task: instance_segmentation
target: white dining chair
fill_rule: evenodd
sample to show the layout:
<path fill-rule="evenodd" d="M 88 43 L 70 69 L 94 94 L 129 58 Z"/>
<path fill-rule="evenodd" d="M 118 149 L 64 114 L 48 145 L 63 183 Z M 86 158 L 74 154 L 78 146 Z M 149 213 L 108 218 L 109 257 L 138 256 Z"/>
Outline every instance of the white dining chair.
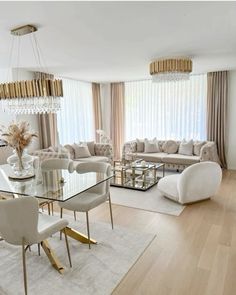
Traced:
<path fill-rule="evenodd" d="M 38 213 L 38 200 L 34 197 L 24 197 L 8 200 L 4 200 L 0 201 L 0 236 L 7 242 L 14 245 L 21 245 L 22 249 L 23 272 L 24 278 L 24 282 L 25 294 L 27 294 L 27 283 L 26 260 L 26 251 L 29 246 L 36 244 L 43 246 L 43 242 L 48 238 L 54 234 L 59 231 L 63 231 L 65 236 L 66 245 L 70 267 L 72 267 L 69 246 L 66 231 L 65 229 L 68 224 L 67 220 L 59 218 Z"/>
<path fill-rule="evenodd" d="M 45 159 L 41 164 L 41 169 L 42 171 L 53 170 L 59 170 L 57 169 L 67 170 L 71 173 L 74 172 L 74 164 L 72 160 L 68 159 L 52 158 L 54 159 Z M 54 209 L 53 202 L 55 201 L 50 201 L 45 199 L 41 199 L 39 204 L 43 211 L 43 207 L 46 206 L 48 207 L 48 214 L 51 215 L 51 213 L 54 214 Z M 51 204 L 51 209 L 50 207 Z"/>
<path fill-rule="evenodd" d="M 92 209 L 107 201 L 108 199 L 109 203 L 110 215 L 112 230 L 113 228 L 113 220 L 111 200 L 110 193 L 110 182 L 109 180 L 99 184 L 88 190 L 64 202 L 59 202 L 59 206 L 61 207 L 61 219 L 63 215 L 63 209 L 70 210 L 76 212 L 86 212 L 86 217 L 87 231 L 89 243 L 89 248 L 91 248 L 90 238 L 89 217 L 88 212 Z M 110 177 L 111 173 L 111 165 L 108 163 L 97 162 L 95 163 L 87 162 L 85 163 L 79 163 L 76 167 L 77 173 L 81 173 L 94 172 L 103 173 Z"/>
<path fill-rule="evenodd" d="M 50 159 L 45 159 L 41 164 L 41 169 L 44 170 L 51 170 L 62 169 L 67 170 L 71 173 L 74 172 L 74 163 L 73 161 L 69 159 L 52 158 Z"/>

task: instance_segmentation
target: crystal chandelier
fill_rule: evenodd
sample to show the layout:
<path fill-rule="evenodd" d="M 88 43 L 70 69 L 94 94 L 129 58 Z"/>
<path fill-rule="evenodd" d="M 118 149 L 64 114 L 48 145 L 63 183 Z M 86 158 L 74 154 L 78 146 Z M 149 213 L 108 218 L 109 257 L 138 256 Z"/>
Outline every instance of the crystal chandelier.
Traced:
<path fill-rule="evenodd" d="M 152 76 L 153 82 L 175 81 L 185 80 L 189 80 L 189 75 L 192 71 L 192 60 L 188 58 L 171 58 L 167 59 L 161 59 L 154 61 L 150 64 L 150 73 Z"/>
<path fill-rule="evenodd" d="M 54 113 L 60 110 L 60 98 L 63 94 L 62 80 L 54 80 L 53 75 L 48 74 L 40 72 L 37 72 L 35 78 L 32 80 L 17 81 L 5 83 L 0 83 L 0 101 L 1 101 L 3 110 L 9 112 L 16 114 L 25 114 L 48 113 Z M 35 34 L 37 30 L 36 26 L 27 25 L 11 30 L 11 34 L 15 37 L 19 38 L 24 35 L 29 34 L 31 41 L 33 52 L 38 63 L 40 68 L 43 68 L 41 64 L 41 56 L 39 46 Z M 14 41 L 11 47 L 10 60 L 12 60 L 12 56 Z M 19 64 L 19 47 L 18 49 L 18 66 Z M 18 72 L 17 75 L 18 78 Z"/>

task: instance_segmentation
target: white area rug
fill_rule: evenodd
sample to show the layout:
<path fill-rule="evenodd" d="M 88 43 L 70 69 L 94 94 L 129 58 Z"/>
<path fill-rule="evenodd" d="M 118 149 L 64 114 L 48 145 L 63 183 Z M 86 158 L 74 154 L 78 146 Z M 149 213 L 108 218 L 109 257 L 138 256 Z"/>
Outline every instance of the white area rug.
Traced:
<path fill-rule="evenodd" d="M 93 245 L 90 251 L 88 245 L 80 243 L 74 240 L 69 238 L 73 268 L 69 268 L 67 255 L 64 238 L 61 242 L 58 234 L 48 240 L 57 255 L 59 259 L 66 269 L 63 275 L 59 274 L 51 265 L 43 250 L 41 250 L 41 256 L 37 256 L 37 245 L 32 246 L 32 251 L 27 253 L 28 293 L 34 295 L 58 295 L 62 294 L 67 295 L 84 294 L 103 295 L 110 294 L 155 237 L 154 235 L 131 231 L 117 226 L 112 231 L 110 224 L 100 223 L 91 223 L 91 236 L 98 241 L 98 245 Z M 0 272 L 0 295 L 16 295 L 24 294 L 23 290 L 23 279 L 21 253 L 21 247 L 12 246 L 4 242 L 0 242 L 0 259 L 1 263 Z M 84 222 L 74 222 L 72 218 L 65 215 L 64 217 L 71 221 L 71 226 L 85 233 L 86 229 Z"/>
<path fill-rule="evenodd" d="M 155 212 L 178 216 L 181 214 L 185 207 L 182 205 L 168 199 L 162 196 L 158 190 L 157 185 L 144 192 L 130 189 L 128 189 L 115 187 L 111 187 L 111 195 L 112 203 L 124 206 L 145 210 Z"/>

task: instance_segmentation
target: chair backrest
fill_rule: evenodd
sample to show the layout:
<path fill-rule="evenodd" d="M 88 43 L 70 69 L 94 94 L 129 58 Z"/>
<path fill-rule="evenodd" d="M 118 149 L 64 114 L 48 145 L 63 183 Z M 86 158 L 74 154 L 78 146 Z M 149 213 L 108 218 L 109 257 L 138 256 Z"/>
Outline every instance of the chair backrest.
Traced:
<path fill-rule="evenodd" d="M 41 169 L 44 170 L 50 170 L 63 169 L 67 170 L 72 173 L 74 170 L 74 166 L 73 161 L 69 159 L 53 158 L 51 159 L 45 159 L 41 164 Z"/>
<path fill-rule="evenodd" d="M 111 173 L 111 166 L 109 163 L 101 162 L 83 162 L 85 163 L 80 163 L 76 166 L 75 170 L 76 168 L 77 173 L 85 173 L 92 172 L 103 173 L 110 177 Z M 98 193 L 103 194 L 108 194 L 110 190 L 110 180 L 107 181 L 102 183 L 88 190 L 90 192 Z"/>
<path fill-rule="evenodd" d="M 214 195 L 218 189 L 220 185 L 222 177 L 222 171 L 219 163 L 206 161 L 192 165 L 185 169 L 182 173 L 179 179 L 177 186 L 179 194 L 179 202 L 184 203 L 194 201 L 197 199 L 202 200 L 200 199 L 205 199 Z"/>
<path fill-rule="evenodd" d="M 16 245 L 21 245 L 24 237 L 25 243 L 29 245 L 37 242 L 38 230 L 38 200 L 34 197 L 22 197 L 14 199 L 6 200 L 0 200 L 0 236 L 7 242 Z"/>

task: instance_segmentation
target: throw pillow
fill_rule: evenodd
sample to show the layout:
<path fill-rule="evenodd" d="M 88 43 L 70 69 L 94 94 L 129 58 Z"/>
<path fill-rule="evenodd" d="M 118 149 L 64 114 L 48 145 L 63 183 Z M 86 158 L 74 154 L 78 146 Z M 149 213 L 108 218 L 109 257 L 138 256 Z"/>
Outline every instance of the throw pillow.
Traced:
<path fill-rule="evenodd" d="M 156 153 L 160 152 L 160 150 L 157 139 L 155 138 L 152 140 L 148 140 L 146 137 L 144 140 L 144 152 L 147 153 Z"/>
<path fill-rule="evenodd" d="M 200 153 L 202 146 L 207 142 L 203 141 L 196 141 L 195 143 L 194 141 L 193 150 L 193 154 L 197 156 L 200 156 Z"/>
<path fill-rule="evenodd" d="M 170 154 L 174 154 L 178 152 L 178 150 L 179 146 L 177 142 L 173 140 L 167 140 L 163 145 L 162 147 L 163 151 L 164 152 Z"/>
<path fill-rule="evenodd" d="M 188 142 L 185 140 L 184 140 L 180 143 L 179 148 L 179 149 L 178 153 L 184 155 L 192 156 L 193 154 L 193 140 L 188 141 Z"/>
<path fill-rule="evenodd" d="M 84 144 L 82 145 L 81 145 L 74 143 L 75 156 L 75 159 L 82 158 L 92 157 L 91 156 L 91 155 L 89 151 L 88 146 Z"/>
<path fill-rule="evenodd" d="M 75 157 L 75 153 L 74 146 L 72 145 L 67 144 L 64 146 L 65 150 L 66 148 L 69 153 L 70 157 L 70 159 L 74 159 Z"/>
<path fill-rule="evenodd" d="M 92 155 L 90 156 L 95 156 L 95 142 L 94 141 L 91 141 L 87 142 L 80 142 L 80 146 L 82 144 L 83 145 L 87 145 L 90 153 Z"/>
<path fill-rule="evenodd" d="M 144 152 L 144 140 L 136 138 L 138 139 L 136 139 L 137 145 L 137 152 Z"/>

